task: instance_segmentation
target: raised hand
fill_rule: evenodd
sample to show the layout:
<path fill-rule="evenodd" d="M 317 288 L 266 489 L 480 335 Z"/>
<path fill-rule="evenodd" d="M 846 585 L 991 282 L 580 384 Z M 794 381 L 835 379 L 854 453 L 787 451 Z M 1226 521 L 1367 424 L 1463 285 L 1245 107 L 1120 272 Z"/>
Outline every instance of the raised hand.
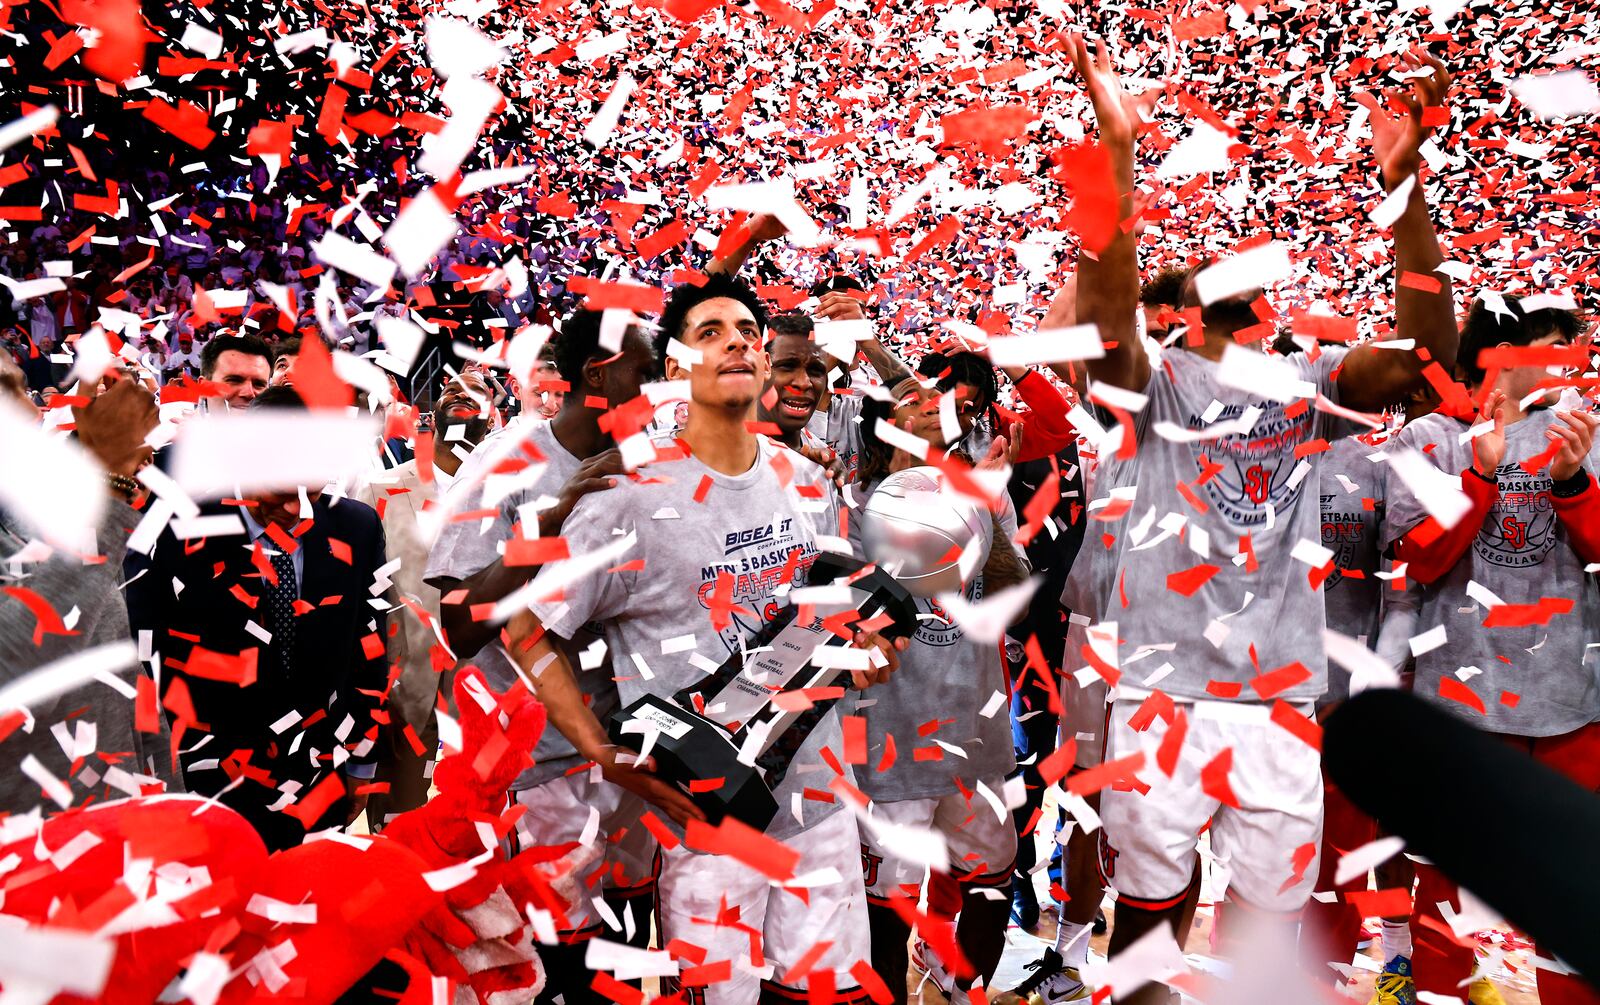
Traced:
<path fill-rule="evenodd" d="M 767 214 L 758 214 L 748 220 L 746 227 L 750 235 L 751 242 L 764 243 L 776 240 L 787 235 L 787 227 L 774 216 Z"/>
<path fill-rule="evenodd" d="M 1140 115 L 1152 107 L 1161 92 L 1154 91 L 1133 95 L 1124 89 L 1112 63 L 1109 45 L 1102 39 L 1097 45 L 1095 54 L 1092 58 L 1082 34 L 1074 33 L 1069 40 L 1069 53 L 1073 66 L 1083 78 L 1094 109 L 1101 139 L 1106 144 L 1131 149 L 1136 137 L 1149 128 Z"/>
<path fill-rule="evenodd" d="M 1492 481 L 1496 479 L 1496 472 L 1504 459 L 1506 448 L 1505 425 L 1505 412 L 1506 396 L 1503 391 L 1495 390 L 1489 396 L 1480 410 L 1479 421 L 1493 421 L 1493 428 L 1475 437 L 1473 441 L 1474 466 L 1476 471 L 1485 478 Z"/>
<path fill-rule="evenodd" d="M 979 470 L 1002 470 L 1015 464 L 1020 454 L 1023 423 L 1013 422 L 1004 435 L 997 435 L 990 444 L 987 455 L 974 467 Z"/>
<path fill-rule="evenodd" d="M 845 291 L 828 291 L 819 298 L 817 309 L 814 313 L 817 318 L 833 321 L 840 320 L 858 320 L 867 318 L 864 309 L 860 301 Z"/>
<path fill-rule="evenodd" d="M 1371 111 L 1372 145 L 1387 190 L 1392 190 L 1409 177 L 1417 173 L 1421 166 L 1420 146 L 1435 129 L 1424 123 L 1424 109 L 1445 106 L 1452 78 L 1443 63 L 1420 47 L 1413 47 L 1402 65 L 1412 69 L 1427 67 L 1430 73 L 1412 79 L 1412 94 L 1399 91 L 1388 92 L 1385 96 L 1402 106 L 1403 113 L 1392 116 L 1388 106 L 1372 94 L 1357 96 Z"/>
<path fill-rule="evenodd" d="M 143 441 L 158 424 L 158 409 L 153 395 L 141 384 L 114 371 L 108 371 L 104 378 L 93 386 L 78 384 L 78 393 L 89 398 L 86 404 L 72 407 L 78 441 L 111 473 L 132 476 L 149 461 L 153 450 Z"/>
<path fill-rule="evenodd" d="M 1547 433 L 1552 442 L 1560 444 L 1549 468 L 1551 478 L 1558 482 L 1567 480 L 1578 474 L 1592 447 L 1596 428 L 1600 426 L 1600 418 L 1588 411 L 1556 411 L 1559 422 L 1551 426 Z"/>

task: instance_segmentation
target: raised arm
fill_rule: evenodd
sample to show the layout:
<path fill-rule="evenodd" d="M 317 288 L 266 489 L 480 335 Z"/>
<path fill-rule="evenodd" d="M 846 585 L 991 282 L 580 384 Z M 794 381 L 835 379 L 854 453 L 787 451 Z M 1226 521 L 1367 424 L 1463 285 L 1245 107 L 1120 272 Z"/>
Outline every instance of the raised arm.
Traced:
<path fill-rule="evenodd" d="M 1074 274 L 1066 279 L 1048 308 L 1045 320 L 1040 327 L 1046 329 L 1068 327 L 1075 324 L 1078 316 L 1077 301 L 1077 289 L 1078 277 Z M 1050 362 L 1049 367 L 1060 379 L 1074 390 L 1080 400 L 1087 398 L 1088 371 L 1084 361 Z"/>
<path fill-rule="evenodd" d="M 773 216 L 761 214 L 748 220 L 744 225 L 744 236 L 726 257 L 714 260 L 708 267 L 707 272 L 713 274 L 737 275 L 757 246 L 780 238 L 787 234 L 787 228 Z"/>
<path fill-rule="evenodd" d="M 859 343 L 859 350 L 876 371 L 885 388 L 892 389 L 912 374 L 909 368 L 875 337 Z M 817 317 L 832 321 L 855 320 L 867 320 L 867 316 L 860 301 L 848 292 L 835 290 L 825 293 L 820 297 L 816 313 Z"/>
<path fill-rule="evenodd" d="M 1423 380 L 1424 359 L 1421 350 L 1449 370 L 1453 370 L 1458 336 L 1450 277 L 1435 270 L 1444 260 L 1422 187 L 1420 146 L 1433 130 L 1426 122 L 1426 111 L 1443 107 L 1451 79 L 1441 62 L 1418 48 L 1411 52 L 1418 65 L 1428 65 L 1431 74 L 1413 79 L 1414 96 L 1396 96 L 1406 109 L 1397 117 L 1371 99 L 1374 152 L 1378 159 L 1385 189 L 1390 193 L 1409 181 L 1412 186 L 1405 208 L 1393 228 L 1396 262 L 1396 331 L 1400 339 L 1414 339 L 1419 352 L 1362 346 L 1352 351 L 1342 365 L 1337 383 L 1342 405 L 1364 411 L 1378 411 L 1396 404 Z M 1406 280 L 1413 275 L 1438 285 L 1438 290 L 1421 289 Z"/>
<path fill-rule="evenodd" d="M 1149 360 L 1138 341 L 1135 314 L 1138 308 L 1139 279 L 1136 255 L 1136 234 L 1120 225 L 1133 214 L 1134 149 L 1140 101 L 1124 92 L 1111 63 L 1109 52 L 1103 42 L 1092 60 L 1082 36 L 1074 36 L 1071 45 L 1073 64 L 1084 78 L 1097 120 L 1101 152 L 1109 160 L 1117 197 L 1117 226 L 1108 245 L 1097 250 L 1080 243 L 1075 317 L 1053 307 L 1040 327 L 1059 328 L 1078 323 L 1094 323 L 1108 347 L 1103 358 L 1086 362 L 1090 377 L 1128 390 L 1143 391 L 1150 378 Z"/>

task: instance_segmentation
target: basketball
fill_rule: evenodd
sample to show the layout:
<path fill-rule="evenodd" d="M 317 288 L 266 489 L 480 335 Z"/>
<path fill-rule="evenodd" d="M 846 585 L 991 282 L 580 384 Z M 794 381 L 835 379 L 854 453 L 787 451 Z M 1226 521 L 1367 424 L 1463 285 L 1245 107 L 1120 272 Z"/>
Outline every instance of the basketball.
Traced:
<path fill-rule="evenodd" d="M 977 537 L 986 556 L 993 528 L 987 514 L 977 502 L 949 488 L 942 473 L 935 468 L 923 466 L 892 473 L 882 481 L 865 504 L 862 521 L 862 542 L 867 559 L 878 564 L 915 596 L 927 597 L 960 589 L 963 585 L 959 561 L 961 552 Z"/>

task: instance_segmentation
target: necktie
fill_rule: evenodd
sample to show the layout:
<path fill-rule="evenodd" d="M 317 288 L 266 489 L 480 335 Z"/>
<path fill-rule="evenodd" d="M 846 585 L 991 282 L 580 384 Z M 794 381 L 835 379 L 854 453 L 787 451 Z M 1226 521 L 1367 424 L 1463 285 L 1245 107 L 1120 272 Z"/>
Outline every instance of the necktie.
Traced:
<path fill-rule="evenodd" d="M 278 583 L 268 593 L 268 612 L 272 637 L 272 649 L 278 656 L 279 667 L 286 675 L 292 670 L 291 657 L 295 635 L 295 617 L 293 604 L 298 597 L 298 588 L 292 556 L 279 550 L 274 550 L 269 559 L 277 575 Z"/>

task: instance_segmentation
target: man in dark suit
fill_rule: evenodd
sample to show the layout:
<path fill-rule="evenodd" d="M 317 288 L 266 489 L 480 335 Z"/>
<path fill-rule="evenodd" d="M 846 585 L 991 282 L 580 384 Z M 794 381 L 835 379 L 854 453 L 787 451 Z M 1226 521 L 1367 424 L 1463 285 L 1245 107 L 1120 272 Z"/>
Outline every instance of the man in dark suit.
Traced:
<path fill-rule="evenodd" d="M 371 507 L 350 499 L 331 501 L 311 491 L 309 520 L 302 517 L 298 490 L 202 505 L 202 514 L 239 514 L 245 533 L 184 541 L 164 529 L 151 556 L 131 555 L 126 599 L 134 632 L 148 631 L 159 660 L 164 702 L 190 792 L 215 796 L 247 817 L 273 850 L 298 845 L 307 832 L 348 823 L 363 810 L 366 796 L 354 793 L 374 772 L 387 679 L 385 612 L 369 603 L 377 569 L 385 563 L 385 542 L 379 517 Z M 258 396 L 251 408 L 303 408 L 293 388 L 274 387 Z"/>

